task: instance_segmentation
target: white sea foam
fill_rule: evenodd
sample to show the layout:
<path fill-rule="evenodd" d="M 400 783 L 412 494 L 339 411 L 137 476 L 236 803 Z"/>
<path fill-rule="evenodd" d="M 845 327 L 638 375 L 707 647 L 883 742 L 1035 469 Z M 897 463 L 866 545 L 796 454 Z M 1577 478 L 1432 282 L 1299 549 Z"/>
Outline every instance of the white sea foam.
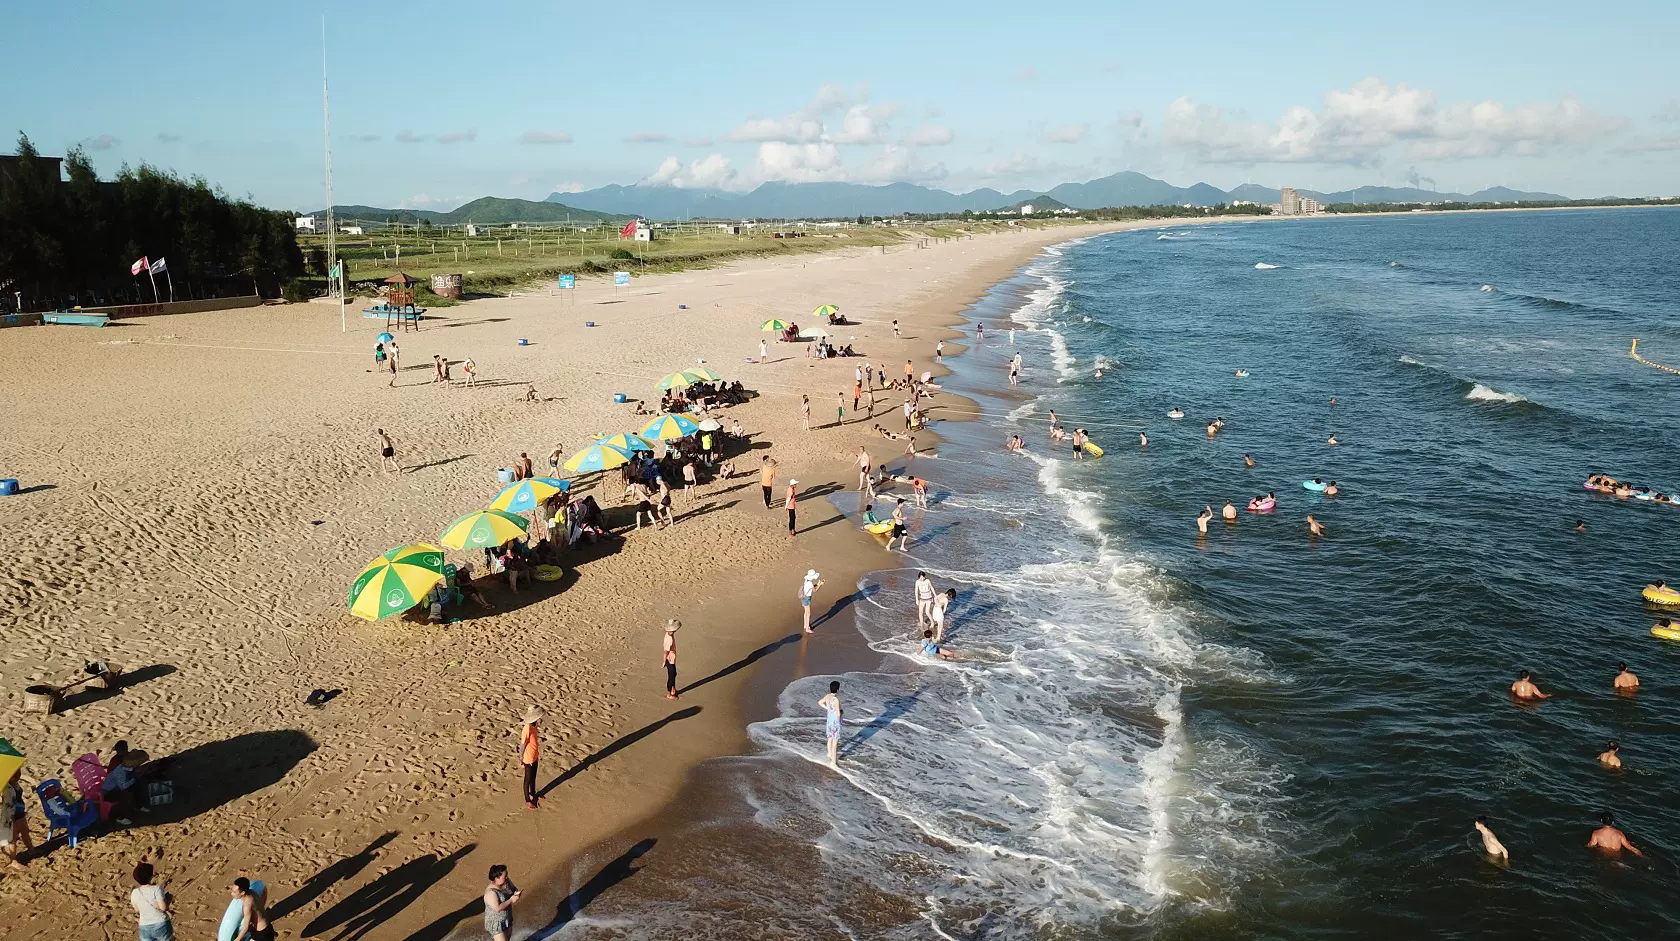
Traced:
<path fill-rule="evenodd" d="M 1260 270 L 1273 270 L 1278 268 L 1279 266 L 1261 262 L 1257 262 L 1254 266 L 1255 269 Z"/>
<path fill-rule="evenodd" d="M 1481 383 L 1475 383 L 1465 397 L 1468 401 L 1493 402 L 1511 404 L 1531 401 L 1520 395 L 1515 393 L 1503 392 L 1492 387 Z"/>
<path fill-rule="evenodd" d="M 1490 284 L 1483 284 L 1479 289 L 1480 292 L 1485 293 L 1493 293 L 1495 290 L 1494 286 Z"/>

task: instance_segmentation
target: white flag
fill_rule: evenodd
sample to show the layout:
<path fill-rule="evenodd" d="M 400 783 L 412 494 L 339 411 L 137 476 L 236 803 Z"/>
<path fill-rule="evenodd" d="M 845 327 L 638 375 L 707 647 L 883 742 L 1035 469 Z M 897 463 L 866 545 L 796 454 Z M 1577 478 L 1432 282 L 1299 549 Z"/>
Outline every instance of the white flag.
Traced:
<path fill-rule="evenodd" d="M 166 271 L 166 259 L 161 257 L 150 263 L 150 273 L 154 274 Z"/>

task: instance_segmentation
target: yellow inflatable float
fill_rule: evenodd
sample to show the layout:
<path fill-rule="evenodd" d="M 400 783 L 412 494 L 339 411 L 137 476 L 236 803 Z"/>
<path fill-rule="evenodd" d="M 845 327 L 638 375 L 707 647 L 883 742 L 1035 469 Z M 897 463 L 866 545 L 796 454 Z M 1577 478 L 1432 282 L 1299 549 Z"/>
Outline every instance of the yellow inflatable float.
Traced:
<path fill-rule="evenodd" d="M 888 534 L 893 528 L 893 523 L 890 519 L 865 526 L 866 531 L 877 535 Z"/>
<path fill-rule="evenodd" d="M 1085 451 L 1093 457 L 1103 457 L 1104 451 L 1101 447 L 1090 441 L 1086 441 L 1083 446 Z"/>
<path fill-rule="evenodd" d="M 1660 605 L 1680 605 L 1680 591 L 1660 583 L 1645 586 L 1642 592 L 1642 596 L 1647 602 Z"/>
<path fill-rule="evenodd" d="M 1651 629 L 1651 634 L 1658 638 L 1667 640 L 1680 641 L 1680 626 L 1667 622 L 1665 618 L 1665 622 L 1654 625 Z"/>

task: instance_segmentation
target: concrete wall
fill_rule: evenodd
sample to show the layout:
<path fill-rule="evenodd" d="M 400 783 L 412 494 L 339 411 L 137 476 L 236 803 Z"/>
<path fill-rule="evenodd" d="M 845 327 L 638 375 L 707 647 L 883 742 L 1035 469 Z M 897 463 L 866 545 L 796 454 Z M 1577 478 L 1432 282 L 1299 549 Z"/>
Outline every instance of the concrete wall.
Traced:
<path fill-rule="evenodd" d="M 106 314 L 114 319 L 126 319 L 151 316 L 256 307 L 264 303 L 259 295 L 189 301 L 83 308 L 81 312 Z"/>

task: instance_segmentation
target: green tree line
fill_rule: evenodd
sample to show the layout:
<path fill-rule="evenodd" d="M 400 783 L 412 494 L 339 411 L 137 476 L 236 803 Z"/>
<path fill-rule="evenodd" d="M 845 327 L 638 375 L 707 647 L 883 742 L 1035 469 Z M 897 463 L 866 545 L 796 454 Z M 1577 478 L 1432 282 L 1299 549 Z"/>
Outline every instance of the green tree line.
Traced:
<path fill-rule="evenodd" d="M 136 279 L 129 268 L 139 257 L 166 258 L 177 300 L 256 293 L 276 297 L 285 283 L 303 274 L 304 264 L 290 215 L 233 199 L 201 178 L 187 179 L 143 164 L 136 170 L 125 165 L 113 181 L 101 181 L 81 148 L 72 149 L 63 162 L 68 180 L 62 181 L 25 135 L 19 135 L 17 157 L 0 168 L 0 305 L 28 310 L 77 305 L 89 306 L 152 301 L 151 285 L 144 272 Z M 167 300 L 164 275 L 157 278 Z"/>

